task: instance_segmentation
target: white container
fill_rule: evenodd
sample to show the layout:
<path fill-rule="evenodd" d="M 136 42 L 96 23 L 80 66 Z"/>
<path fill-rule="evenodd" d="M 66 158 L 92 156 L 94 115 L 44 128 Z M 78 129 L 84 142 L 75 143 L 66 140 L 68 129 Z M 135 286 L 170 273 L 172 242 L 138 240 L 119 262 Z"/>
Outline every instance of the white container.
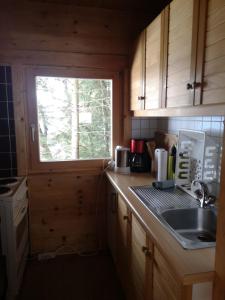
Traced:
<path fill-rule="evenodd" d="M 166 150 L 162 148 L 157 148 L 155 151 L 155 160 L 156 176 L 156 180 L 159 181 L 163 181 L 167 179 L 167 160 L 168 154 Z"/>

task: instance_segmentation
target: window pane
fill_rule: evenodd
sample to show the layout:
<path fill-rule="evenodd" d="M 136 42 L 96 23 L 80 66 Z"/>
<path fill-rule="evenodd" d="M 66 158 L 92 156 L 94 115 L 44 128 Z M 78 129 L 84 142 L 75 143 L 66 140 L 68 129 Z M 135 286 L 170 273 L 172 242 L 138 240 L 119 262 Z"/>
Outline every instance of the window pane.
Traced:
<path fill-rule="evenodd" d="M 39 149 L 40 157 L 40 161 L 64 161 L 82 159 L 92 159 L 107 158 L 111 157 L 112 131 L 112 80 L 104 79 L 88 79 L 72 78 L 52 77 L 36 76 L 36 88 L 38 115 Z"/>

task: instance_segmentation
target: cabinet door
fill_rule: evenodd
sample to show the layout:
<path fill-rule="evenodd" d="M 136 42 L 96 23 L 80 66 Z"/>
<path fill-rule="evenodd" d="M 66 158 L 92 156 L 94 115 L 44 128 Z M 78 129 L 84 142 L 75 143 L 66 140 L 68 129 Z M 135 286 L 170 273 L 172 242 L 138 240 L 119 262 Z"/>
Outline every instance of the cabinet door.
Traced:
<path fill-rule="evenodd" d="M 146 58 L 145 69 L 146 73 L 145 82 L 145 109 L 156 109 L 161 107 L 161 101 L 162 79 L 162 75 L 163 53 L 163 38 L 162 34 L 163 28 L 163 19 L 164 13 L 161 13 L 146 29 Z"/>
<path fill-rule="evenodd" d="M 149 241 L 145 231 L 136 218 L 132 214 L 131 239 L 131 279 L 133 288 L 133 292 L 132 299 L 142 300 L 146 299 L 152 299 L 152 251 L 152 243 Z"/>
<path fill-rule="evenodd" d="M 144 109 L 144 101 L 145 97 L 144 85 L 145 63 L 145 31 L 143 31 L 137 39 L 133 48 L 133 52 L 131 60 L 131 65 L 130 82 L 131 88 L 130 92 L 131 102 L 131 110 L 140 110 Z"/>
<path fill-rule="evenodd" d="M 156 247 L 154 249 L 154 255 L 153 276 L 153 300 L 177 300 L 181 299 L 181 287 L 178 283 L 171 270 L 168 264 Z"/>
<path fill-rule="evenodd" d="M 170 5 L 169 10 L 169 25 L 168 48 L 168 61 L 167 80 L 167 84 L 166 107 L 173 107 L 192 106 L 194 101 L 194 90 L 193 83 L 195 79 L 196 51 L 197 25 L 196 18 L 198 18 L 197 12 L 195 7 L 198 1 L 192 0 L 173 0 Z"/>
<path fill-rule="evenodd" d="M 205 61 L 203 81 L 203 85 L 202 104 L 210 104 L 225 103 L 225 0 L 208 0 L 208 8 L 206 25 L 205 56 Z"/>
<path fill-rule="evenodd" d="M 117 217 L 117 199 L 118 195 L 112 185 L 108 182 L 107 185 L 107 239 L 109 248 L 113 258 L 114 262 L 116 262 L 116 245 Z"/>
<path fill-rule="evenodd" d="M 128 293 L 129 289 L 129 271 L 130 249 L 130 223 L 131 215 L 123 199 L 120 195 L 118 195 L 118 199 L 117 220 L 117 267 L 119 276 L 123 287 L 126 293 Z"/>

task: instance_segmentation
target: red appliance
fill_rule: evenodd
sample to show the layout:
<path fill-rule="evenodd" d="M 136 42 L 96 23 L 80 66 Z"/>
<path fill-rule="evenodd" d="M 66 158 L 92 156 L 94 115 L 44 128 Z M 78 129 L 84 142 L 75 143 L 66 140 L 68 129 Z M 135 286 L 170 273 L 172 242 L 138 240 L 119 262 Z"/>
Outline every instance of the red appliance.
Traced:
<path fill-rule="evenodd" d="M 141 154 L 144 153 L 144 140 L 141 140 L 131 139 L 131 153 L 137 153 Z"/>
<path fill-rule="evenodd" d="M 140 139 L 131 139 L 130 146 L 131 157 L 130 160 L 130 168 L 131 172 L 146 172 L 150 171 L 150 159 L 146 150 L 146 148 L 145 141 Z"/>

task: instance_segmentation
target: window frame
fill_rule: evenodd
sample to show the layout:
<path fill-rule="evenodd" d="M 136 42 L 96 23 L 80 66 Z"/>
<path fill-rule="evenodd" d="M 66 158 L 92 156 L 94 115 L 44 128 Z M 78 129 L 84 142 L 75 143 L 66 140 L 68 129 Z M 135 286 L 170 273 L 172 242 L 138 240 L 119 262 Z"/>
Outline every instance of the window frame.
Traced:
<path fill-rule="evenodd" d="M 111 79 L 113 87 L 112 92 L 112 156 L 114 155 L 113 150 L 117 144 L 121 144 L 122 134 L 122 117 L 121 84 L 121 78 L 118 72 L 109 72 L 102 70 L 84 69 L 53 67 L 29 67 L 26 71 L 27 106 L 27 134 L 29 154 L 29 170 L 31 173 L 42 172 L 67 171 L 89 170 L 103 168 L 104 162 L 109 159 L 98 159 L 76 160 L 67 161 L 45 162 L 41 162 L 39 158 L 39 151 L 38 122 L 36 92 L 36 82 L 35 80 L 36 76 L 68 77 L 75 78 L 100 79 Z M 34 142 L 32 139 L 32 135 L 31 124 L 34 124 L 36 129 L 34 133 Z"/>

